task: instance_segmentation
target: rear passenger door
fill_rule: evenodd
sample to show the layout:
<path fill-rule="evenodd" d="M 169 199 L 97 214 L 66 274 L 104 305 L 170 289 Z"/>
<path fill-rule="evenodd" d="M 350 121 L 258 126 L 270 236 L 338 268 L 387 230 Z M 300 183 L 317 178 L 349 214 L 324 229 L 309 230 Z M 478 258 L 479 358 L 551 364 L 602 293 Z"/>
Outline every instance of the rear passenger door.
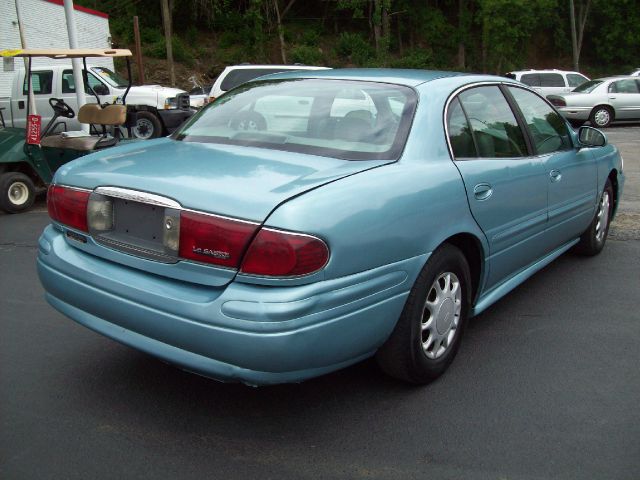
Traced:
<path fill-rule="evenodd" d="M 523 130 L 503 93 L 498 85 L 483 85 L 463 90 L 449 105 L 447 113 L 447 130 L 454 159 L 465 185 L 471 212 L 486 236 L 490 247 L 489 272 L 486 288 L 492 288 L 535 261 L 546 253 L 548 247 L 543 240 L 543 235 L 547 225 L 547 189 L 548 179 L 543 160 L 531 155 Z"/>
<path fill-rule="evenodd" d="M 37 114 L 42 117 L 42 129 L 50 121 L 53 116 L 53 111 L 49 103 L 49 99 L 54 96 L 54 76 L 52 70 L 39 70 L 31 72 L 32 88 Z M 15 112 L 14 119 L 14 127 L 26 128 L 26 115 L 28 99 L 27 94 L 28 86 L 26 80 L 26 72 L 21 74 L 22 80 L 22 95 L 12 99 L 12 111 Z"/>

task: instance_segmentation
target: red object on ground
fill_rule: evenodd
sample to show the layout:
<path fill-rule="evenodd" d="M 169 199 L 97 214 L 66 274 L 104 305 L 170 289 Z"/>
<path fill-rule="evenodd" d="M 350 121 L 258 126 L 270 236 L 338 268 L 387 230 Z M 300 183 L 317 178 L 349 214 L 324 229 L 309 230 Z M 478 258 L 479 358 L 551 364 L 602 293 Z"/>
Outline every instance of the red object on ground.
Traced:
<path fill-rule="evenodd" d="M 41 115 L 29 115 L 27 122 L 27 144 L 36 145 L 40 144 L 41 124 Z"/>

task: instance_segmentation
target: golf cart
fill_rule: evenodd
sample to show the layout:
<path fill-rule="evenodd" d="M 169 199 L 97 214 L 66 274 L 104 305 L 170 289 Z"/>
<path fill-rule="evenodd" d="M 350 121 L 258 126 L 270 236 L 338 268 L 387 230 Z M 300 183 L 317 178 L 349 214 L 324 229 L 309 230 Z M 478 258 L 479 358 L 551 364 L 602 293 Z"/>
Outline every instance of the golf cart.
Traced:
<path fill-rule="evenodd" d="M 31 79 L 32 58 L 43 57 L 62 59 L 82 58 L 84 63 L 85 87 L 88 93 L 94 96 L 97 102 L 84 104 L 77 113 L 77 119 L 80 123 L 89 125 L 89 131 L 66 131 L 65 119 L 76 118 L 76 112 L 60 98 L 49 98 L 48 103 L 55 114 L 40 133 L 41 117 L 29 112 L 33 94 L 31 81 L 24 81 L 27 90 L 26 113 L 26 128 L 5 127 L 4 116 L 0 116 L 0 209 L 10 213 L 16 213 L 26 210 L 33 204 L 36 194 L 45 191 L 55 172 L 61 165 L 92 152 L 136 139 L 131 139 L 131 127 L 135 122 L 135 113 L 127 113 L 126 96 L 131 86 L 130 51 L 126 49 L 23 49 L 19 50 L 0 50 L 0 57 L 26 57 L 28 61 L 25 79 Z M 113 104 L 101 103 L 99 97 L 86 80 L 87 65 L 86 59 L 97 57 L 126 57 L 129 84 L 123 96 L 115 100 Z M 128 130 L 128 138 L 124 138 L 123 129 Z"/>

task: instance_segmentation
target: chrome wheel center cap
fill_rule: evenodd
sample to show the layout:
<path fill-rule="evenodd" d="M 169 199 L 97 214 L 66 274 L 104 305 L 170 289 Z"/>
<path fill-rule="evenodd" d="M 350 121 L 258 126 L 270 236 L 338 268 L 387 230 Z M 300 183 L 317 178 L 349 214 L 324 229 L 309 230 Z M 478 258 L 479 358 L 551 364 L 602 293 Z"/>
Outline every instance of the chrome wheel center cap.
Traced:
<path fill-rule="evenodd" d="M 436 326 L 438 334 L 442 335 L 446 333 L 450 328 L 453 321 L 455 307 L 452 298 L 446 298 L 442 303 L 440 307 L 436 316 Z"/>

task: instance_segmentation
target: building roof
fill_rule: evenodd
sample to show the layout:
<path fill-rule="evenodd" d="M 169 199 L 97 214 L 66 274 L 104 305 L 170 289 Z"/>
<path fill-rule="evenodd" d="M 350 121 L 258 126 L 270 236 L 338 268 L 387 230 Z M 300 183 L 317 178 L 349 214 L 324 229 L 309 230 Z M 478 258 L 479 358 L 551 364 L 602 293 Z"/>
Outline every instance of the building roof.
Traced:
<path fill-rule="evenodd" d="M 109 15 L 106 13 L 96 10 L 74 4 L 74 10 L 108 19 Z M 52 3 L 57 5 L 64 6 L 64 0 L 43 0 L 49 3 Z"/>
<path fill-rule="evenodd" d="M 87 57 L 125 57 L 132 56 L 131 50 L 125 49 L 7 49 L 5 50 L 0 50 L 0 57 L 46 57 L 54 59 L 80 58 Z"/>

